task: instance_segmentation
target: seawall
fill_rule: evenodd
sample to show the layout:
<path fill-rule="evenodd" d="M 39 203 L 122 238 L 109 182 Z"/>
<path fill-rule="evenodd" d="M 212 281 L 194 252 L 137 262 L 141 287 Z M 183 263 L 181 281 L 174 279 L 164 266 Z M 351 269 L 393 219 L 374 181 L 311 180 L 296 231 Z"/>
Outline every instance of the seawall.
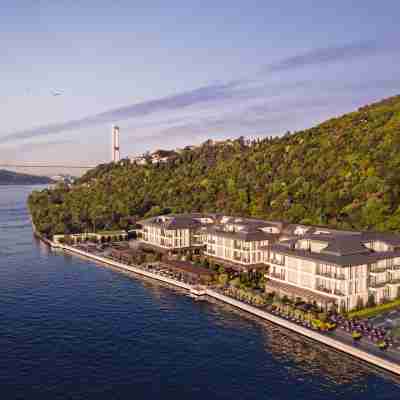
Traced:
<path fill-rule="evenodd" d="M 400 365 L 377 356 L 355 347 L 347 344 L 335 339 L 303 327 L 303 326 L 296 324 L 247 304 L 209 289 L 207 289 L 207 295 L 245 311 L 264 319 L 319 342 L 367 362 L 381 368 L 396 374 L 400 376 Z"/>
<path fill-rule="evenodd" d="M 400 365 L 396 363 L 373 354 L 318 332 L 311 330 L 265 311 L 258 308 L 224 295 L 211 289 L 206 289 L 205 294 L 218 300 L 247 312 L 285 328 L 305 336 L 318 342 L 362 360 L 370 364 L 400 376 Z M 193 286 L 164 276 L 158 275 L 134 266 L 130 266 L 113 260 L 88 253 L 70 246 L 58 244 L 50 242 L 50 245 L 55 248 L 59 248 L 67 252 L 78 254 L 84 257 L 91 259 L 113 266 L 122 270 L 128 271 L 176 286 L 185 289 L 189 291 L 193 290 Z"/>
<path fill-rule="evenodd" d="M 120 269 L 138 274 L 154 279 L 171 284 L 190 291 L 193 287 L 191 285 L 163 276 L 146 271 L 140 268 L 137 268 L 133 266 L 124 264 L 107 258 L 97 256 L 66 245 L 53 245 L 53 247 L 62 249 L 67 252 L 75 253 L 88 258 L 99 261 L 99 262 L 108 264 Z"/>

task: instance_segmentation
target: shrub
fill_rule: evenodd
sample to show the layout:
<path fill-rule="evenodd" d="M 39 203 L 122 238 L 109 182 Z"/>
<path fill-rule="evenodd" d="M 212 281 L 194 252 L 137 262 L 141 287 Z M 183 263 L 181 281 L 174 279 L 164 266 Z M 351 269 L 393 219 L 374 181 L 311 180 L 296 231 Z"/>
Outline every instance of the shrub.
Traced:
<path fill-rule="evenodd" d="M 368 307 L 374 307 L 376 305 L 375 296 L 371 293 L 370 295 L 369 293 L 368 299 L 366 305 Z"/>

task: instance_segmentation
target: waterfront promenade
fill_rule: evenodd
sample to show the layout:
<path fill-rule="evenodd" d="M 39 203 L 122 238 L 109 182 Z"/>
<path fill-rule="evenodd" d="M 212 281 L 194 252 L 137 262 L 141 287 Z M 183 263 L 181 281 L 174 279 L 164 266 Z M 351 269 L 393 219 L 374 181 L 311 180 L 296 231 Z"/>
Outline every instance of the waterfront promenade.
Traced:
<path fill-rule="evenodd" d="M 396 358 L 389 354 L 385 353 L 380 354 L 381 350 L 367 348 L 355 347 L 351 341 L 346 337 L 328 333 L 320 333 L 299 325 L 290 321 L 259 308 L 233 298 L 222 293 L 210 287 L 206 287 L 201 293 L 235 307 L 290 330 L 300 334 L 316 341 L 369 363 L 373 365 L 400 376 L 400 364 Z M 66 252 L 75 254 L 127 271 L 170 284 L 188 291 L 193 294 L 199 294 L 199 288 L 190 284 L 156 272 L 147 270 L 138 266 L 128 265 L 109 258 L 84 251 L 71 246 L 48 242 L 54 248 L 58 248 Z"/>

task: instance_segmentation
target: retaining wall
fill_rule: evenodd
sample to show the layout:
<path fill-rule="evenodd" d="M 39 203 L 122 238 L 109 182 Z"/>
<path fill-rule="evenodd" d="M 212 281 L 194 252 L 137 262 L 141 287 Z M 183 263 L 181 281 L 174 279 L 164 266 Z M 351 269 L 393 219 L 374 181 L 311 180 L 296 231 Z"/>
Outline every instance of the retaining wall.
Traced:
<path fill-rule="evenodd" d="M 209 289 L 207 289 L 207 295 L 241 309 L 262 318 L 303 335 L 317 341 L 370 363 L 393 373 L 400 375 L 400 365 L 376 356 L 367 352 L 314 331 L 312 331 L 301 326 L 247 304 Z"/>
<path fill-rule="evenodd" d="M 343 352 L 398 375 L 400 375 L 400 365 L 384 359 L 360 349 L 342 342 L 330 337 L 308 329 L 267 312 L 217 292 L 211 289 L 207 289 L 206 294 L 211 297 L 238 308 L 264 319 L 288 329 Z M 68 252 L 75 253 L 94 260 L 111 265 L 120 269 L 138 274 L 182 288 L 190 291 L 192 287 L 191 285 L 165 277 L 131 266 L 106 258 L 94 255 L 66 245 L 57 245 L 55 246 Z"/>

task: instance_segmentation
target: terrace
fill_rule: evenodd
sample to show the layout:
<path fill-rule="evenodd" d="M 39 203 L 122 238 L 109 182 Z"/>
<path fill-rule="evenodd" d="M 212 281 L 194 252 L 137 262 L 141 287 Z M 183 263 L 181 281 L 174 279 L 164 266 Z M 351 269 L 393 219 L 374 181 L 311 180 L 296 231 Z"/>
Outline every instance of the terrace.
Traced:
<path fill-rule="evenodd" d="M 210 256 L 209 259 L 215 263 L 233 270 L 239 272 L 259 271 L 265 271 L 265 270 L 267 266 L 266 265 L 261 263 L 247 264 L 242 264 L 217 257 L 213 256 Z M 210 252 L 205 253 L 210 255 Z"/>
<path fill-rule="evenodd" d="M 310 290 L 305 289 L 285 283 L 271 280 L 265 283 L 266 288 L 269 292 L 273 291 L 282 294 L 286 294 L 295 298 L 299 298 L 303 299 L 312 303 L 315 302 L 318 304 L 322 304 L 325 308 L 336 303 L 336 301 L 334 298 L 317 293 Z"/>
<path fill-rule="evenodd" d="M 268 277 L 273 278 L 281 280 L 285 280 L 285 274 L 283 273 L 279 273 L 269 272 L 269 273 L 265 275 Z"/>
<path fill-rule="evenodd" d="M 388 282 L 370 282 L 369 287 L 372 290 L 377 290 L 385 287 L 387 283 Z"/>
<path fill-rule="evenodd" d="M 324 272 L 316 270 L 316 275 L 327 278 L 338 280 L 345 280 L 346 278 L 344 274 L 341 274 L 329 272 Z"/>
<path fill-rule="evenodd" d="M 371 275 L 375 275 L 379 274 L 386 273 L 388 269 L 386 268 L 388 267 L 381 267 L 377 268 L 371 268 L 370 273 Z"/>
<path fill-rule="evenodd" d="M 275 258 L 272 258 L 270 261 L 270 263 L 277 265 L 285 266 L 284 265 L 284 260 L 279 260 Z"/>
<path fill-rule="evenodd" d="M 399 286 L 400 284 L 400 278 L 396 278 L 398 279 L 393 279 L 389 280 L 387 284 L 390 285 Z"/>

